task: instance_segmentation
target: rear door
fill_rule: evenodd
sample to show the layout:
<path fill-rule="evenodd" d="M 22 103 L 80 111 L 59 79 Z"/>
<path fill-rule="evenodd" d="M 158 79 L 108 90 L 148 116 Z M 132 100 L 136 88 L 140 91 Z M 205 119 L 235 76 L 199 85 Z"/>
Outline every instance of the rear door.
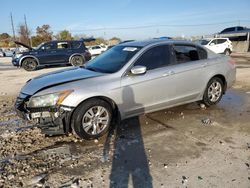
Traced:
<path fill-rule="evenodd" d="M 207 52 L 202 48 L 187 44 L 174 44 L 173 47 L 173 54 L 175 61 L 174 65 L 168 67 L 171 74 L 167 75 L 171 81 L 171 92 L 167 92 L 171 101 L 166 101 L 168 105 L 173 105 L 181 103 L 195 100 L 200 97 L 200 95 L 207 83 L 207 79 L 205 75 L 208 64 L 207 56 Z"/>
<path fill-rule="evenodd" d="M 57 58 L 56 62 L 59 63 L 67 63 L 69 60 L 69 54 L 73 53 L 72 52 L 72 50 L 69 42 L 65 41 L 58 41 L 60 42 L 56 42 L 56 48 L 57 46 L 56 53 L 56 60 Z"/>
<path fill-rule="evenodd" d="M 228 48 L 228 44 L 226 39 L 217 39 L 217 43 L 218 49 L 217 48 L 218 53 L 224 53 L 227 48 Z"/>

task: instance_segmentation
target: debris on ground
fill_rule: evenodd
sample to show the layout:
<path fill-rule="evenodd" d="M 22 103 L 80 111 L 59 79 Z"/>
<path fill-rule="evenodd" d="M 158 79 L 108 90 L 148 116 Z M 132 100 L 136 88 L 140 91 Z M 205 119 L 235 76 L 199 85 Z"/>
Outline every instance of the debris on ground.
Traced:
<path fill-rule="evenodd" d="M 202 103 L 201 102 L 200 107 L 201 109 L 205 110 L 206 109 L 206 105 Z"/>
<path fill-rule="evenodd" d="M 250 149 L 250 143 L 247 143 L 247 148 Z"/>
<path fill-rule="evenodd" d="M 167 164 L 164 164 L 164 167 L 165 169 L 169 167 L 168 166 Z"/>
<path fill-rule="evenodd" d="M 202 124 L 205 125 L 211 125 L 212 124 L 212 120 L 209 118 L 205 118 L 201 120 Z"/>
<path fill-rule="evenodd" d="M 186 176 L 182 176 L 182 184 L 188 183 L 187 182 L 188 180 Z"/>
<path fill-rule="evenodd" d="M 202 180 L 204 179 L 200 176 L 198 176 L 198 180 Z"/>

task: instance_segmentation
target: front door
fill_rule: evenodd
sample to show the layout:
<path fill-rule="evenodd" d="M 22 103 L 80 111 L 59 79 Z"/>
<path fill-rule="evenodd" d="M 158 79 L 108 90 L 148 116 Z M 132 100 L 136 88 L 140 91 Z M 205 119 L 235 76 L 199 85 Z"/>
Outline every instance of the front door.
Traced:
<path fill-rule="evenodd" d="M 169 87 L 170 81 L 165 74 L 168 69 L 168 65 L 171 63 L 169 49 L 170 47 L 167 45 L 159 45 L 161 46 L 156 46 L 149 49 L 145 52 L 137 59 L 133 65 L 133 67 L 138 65 L 147 67 L 147 73 L 140 75 L 134 75 L 128 71 L 128 73 L 122 78 L 121 82 L 122 90 L 123 106 L 124 112 L 126 117 L 139 114 L 150 111 L 159 107 L 158 105 L 169 97 L 166 92 Z"/>

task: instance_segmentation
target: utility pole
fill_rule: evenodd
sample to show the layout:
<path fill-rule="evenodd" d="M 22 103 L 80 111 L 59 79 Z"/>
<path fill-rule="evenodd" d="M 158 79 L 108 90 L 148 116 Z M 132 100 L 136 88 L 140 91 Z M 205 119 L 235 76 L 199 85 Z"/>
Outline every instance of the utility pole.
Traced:
<path fill-rule="evenodd" d="M 27 24 L 26 15 L 24 14 L 25 27 L 26 31 L 26 35 L 29 40 L 30 45 L 32 48 L 32 43 L 31 36 L 29 39 L 29 36 Z"/>
<path fill-rule="evenodd" d="M 10 13 L 11 20 L 11 24 L 13 33 L 14 41 L 16 39 L 15 35 L 15 31 L 13 21 L 12 13 Z"/>

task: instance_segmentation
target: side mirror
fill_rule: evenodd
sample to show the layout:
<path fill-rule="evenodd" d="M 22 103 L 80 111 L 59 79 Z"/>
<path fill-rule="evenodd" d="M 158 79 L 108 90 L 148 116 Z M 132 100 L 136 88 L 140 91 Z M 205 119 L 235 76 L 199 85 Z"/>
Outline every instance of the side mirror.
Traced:
<path fill-rule="evenodd" d="M 214 46 L 216 44 L 212 42 L 211 44 L 210 42 L 210 46 Z"/>
<path fill-rule="evenodd" d="M 131 73 L 134 75 L 138 75 L 145 74 L 147 69 L 145 66 L 135 66 L 131 69 Z"/>

